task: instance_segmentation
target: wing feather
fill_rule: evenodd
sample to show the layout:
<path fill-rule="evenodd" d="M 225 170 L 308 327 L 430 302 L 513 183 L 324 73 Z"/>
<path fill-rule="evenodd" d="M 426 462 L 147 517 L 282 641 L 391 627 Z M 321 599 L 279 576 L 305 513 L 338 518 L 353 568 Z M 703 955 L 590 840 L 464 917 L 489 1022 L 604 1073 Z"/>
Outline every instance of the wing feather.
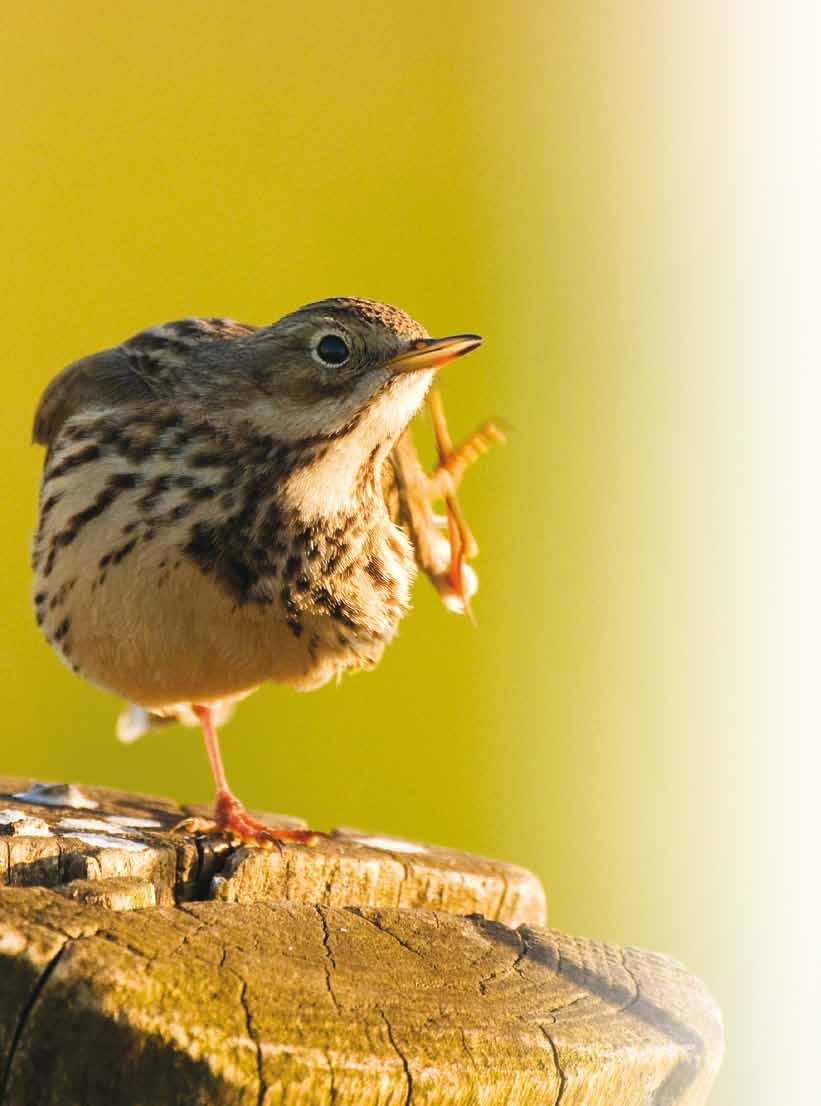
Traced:
<path fill-rule="evenodd" d="M 171 393 L 174 379 L 184 374 L 193 349 L 203 343 L 234 340 L 252 333 L 256 327 L 221 318 L 189 318 L 142 330 L 120 345 L 80 359 L 68 365 L 46 387 L 36 410 L 33 428 L 33 441 L 50 447 L 64 423 L 75 414 L 88 408 L 112 406 L 162 398 Z"/>

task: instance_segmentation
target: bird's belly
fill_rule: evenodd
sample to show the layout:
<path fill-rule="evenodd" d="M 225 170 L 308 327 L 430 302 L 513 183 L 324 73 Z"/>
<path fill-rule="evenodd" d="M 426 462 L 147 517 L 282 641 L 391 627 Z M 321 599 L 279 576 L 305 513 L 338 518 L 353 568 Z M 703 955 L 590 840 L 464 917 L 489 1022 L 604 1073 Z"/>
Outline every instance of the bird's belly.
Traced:
<path fill-rule="evenodd" d="M 151 709 L 177 704 L 238 698 L 268 679 L 307 689 L 318 686 L 357 660 L 348 650 L 326 648 L 323 636 L 307 621 L 298 637 L 277 608 L 238 603 L 210 576 L 204 574 L 174 548 L 154 542 L 136 548 L 120 563 L 99 567 L 99 540 L 95 539 L 92 552 L 80 540 L 60 554 L 58 579 L 36 578 L 35 596 L 47 595 L 38 605 L 43 629 L 52 645 L 75 671 L 102 687 Z"/>
<path fill-rule="evenodd" d="M 410 548 L 389 522 L 364 529 L 353 511 L 342 531 L 335 517 L 325 528 L 331 536 L 319 558 L 302 560 L 301 528 L 265 530 L 270 517 L 262 511 L 256 523 L 278 555 L 268 557 L 265 546 L 246 549 L 240 541 L 230 543 L 223 559 L 228 567 L 250 557 L 239 576 L 223 571 L 219 556 L 191 539 L 203 527 L 222 525 L 224 541 L 235 536 L 209 497 L 194 496 L 205 489 L 186 473 L 177 474 L 173 488 L 166 462 L 145 463 L 138 475 L 124 470 L 122 459 L 105 457 L 90 467 L 44 477 L 39 527 L 33 554 L 37 619 L 50 643 L 78 674 L 149 709 L 239 697 L 266 681 L 286 682 L 300 689 L 316 687 L 347 668 L 373 666 L 406 609 L 413 565 Z M 281 523 L 280 514 L 269 504 L 269 513 Z"/>

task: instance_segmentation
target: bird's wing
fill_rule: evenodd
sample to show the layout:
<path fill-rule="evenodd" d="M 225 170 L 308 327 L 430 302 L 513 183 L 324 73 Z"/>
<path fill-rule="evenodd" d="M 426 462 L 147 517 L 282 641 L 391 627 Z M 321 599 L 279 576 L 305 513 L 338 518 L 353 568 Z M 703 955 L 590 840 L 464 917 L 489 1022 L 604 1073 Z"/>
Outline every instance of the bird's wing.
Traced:
<path fill-rule="evenodd" d="M 192 349 L 202 343 L 237 339 L 253 332 L 256 327 L 221 318 L 187 318 L 143 330 L 118 346 L 91 355 L 69 364 L 49 383 L 40 400 L 34 418 L 33 441 L 48 446 L 52 444 L 66 420 L 86 408 L 119 404 L 132 401 L 161 399 L 168 394 L 170 383 L 184 371 Z"/>

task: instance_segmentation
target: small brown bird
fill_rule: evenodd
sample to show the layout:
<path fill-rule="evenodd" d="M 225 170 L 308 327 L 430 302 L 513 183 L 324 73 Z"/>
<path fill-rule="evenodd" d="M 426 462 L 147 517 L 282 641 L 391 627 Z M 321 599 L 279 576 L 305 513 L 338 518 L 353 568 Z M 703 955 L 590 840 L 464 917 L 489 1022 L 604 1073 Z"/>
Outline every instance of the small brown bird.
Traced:
<path fill-rule="evenodd" d="M 75 672 L 139 706 L 120 723 L 127 732 L 138 716 L 200 721 L 217 789 L 215 818 L 192 820 L 188 828 L 230 834 L 246 843 L 315 839 L 307 830 L 273 829 L 253 820 L 228 787 L 214 727 L 235 702 L 270 680 L 310 690 L 345 671 L 375 666 L 406 612 L 417 559 L 452 606 L 465 608 L 471 584 L 462 560 L 474 550 L 454 496 L 466 464 L 497 435 L 490 424 L 454 451 L 439 406 L 434 407 L 441 462 L 430 478 L 423 474 L 406 428 L 425 398 L 437 367 L 476 348 L 482 339 L 472 333 L 433 339 L 410 315 L 380 302 L 339 297 L 308 305 L 259 329 L 222 318 L 191 318 L 146 329 L 120 345 L 69 364 L 47 387 L 34 418 L 34 439 L 48 447 L 40 491 L 39 524 L 33 547 L 36 618 L 51 645 Z M 436 524 L 430 504 L 438 497 L 448 504 L 449 546 Z"/>

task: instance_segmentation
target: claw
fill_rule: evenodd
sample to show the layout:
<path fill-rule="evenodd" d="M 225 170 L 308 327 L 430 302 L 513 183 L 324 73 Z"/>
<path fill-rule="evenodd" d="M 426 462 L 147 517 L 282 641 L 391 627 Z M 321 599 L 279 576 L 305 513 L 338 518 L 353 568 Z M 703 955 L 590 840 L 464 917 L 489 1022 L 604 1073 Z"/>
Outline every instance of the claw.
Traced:
<path fill-rule="evenodd" d="M 467 469 L 496 444 L 506 444 L 507 436 L 503 427 L 499 420 L 487 420 L 448 452 L 444 461 L 440 461 L 430 476 L 431 495 L 435 498 L 442 498 L 447 492 L 454 493 L 460 484 Z M 442 410 L 441 415 L 443 420 L 444 414 Z"/>
<path fill-rule="evenodd" d="M 203 817 L 188 817 L 181 820 L 172 827 L 170 833 L 183 833 L 194 834 L 198 833 L 209 834 L 220 832 L 216 820 Z"/>
<path fill-rule="evenodd" d="M 242 804 L 232 795 L 220 795 L 217 800 L 214 818 L 190 817 L 182 820 L 173 827 L 172 832 L 198 833 L 207 835 L 224 834 L 235 844 L 250 845 L 269 849 L 279 842 L 294 842 L 314 847 L 324 835 L 316 831 L 288 828 L 271 827 L 252 818 Z"/>

